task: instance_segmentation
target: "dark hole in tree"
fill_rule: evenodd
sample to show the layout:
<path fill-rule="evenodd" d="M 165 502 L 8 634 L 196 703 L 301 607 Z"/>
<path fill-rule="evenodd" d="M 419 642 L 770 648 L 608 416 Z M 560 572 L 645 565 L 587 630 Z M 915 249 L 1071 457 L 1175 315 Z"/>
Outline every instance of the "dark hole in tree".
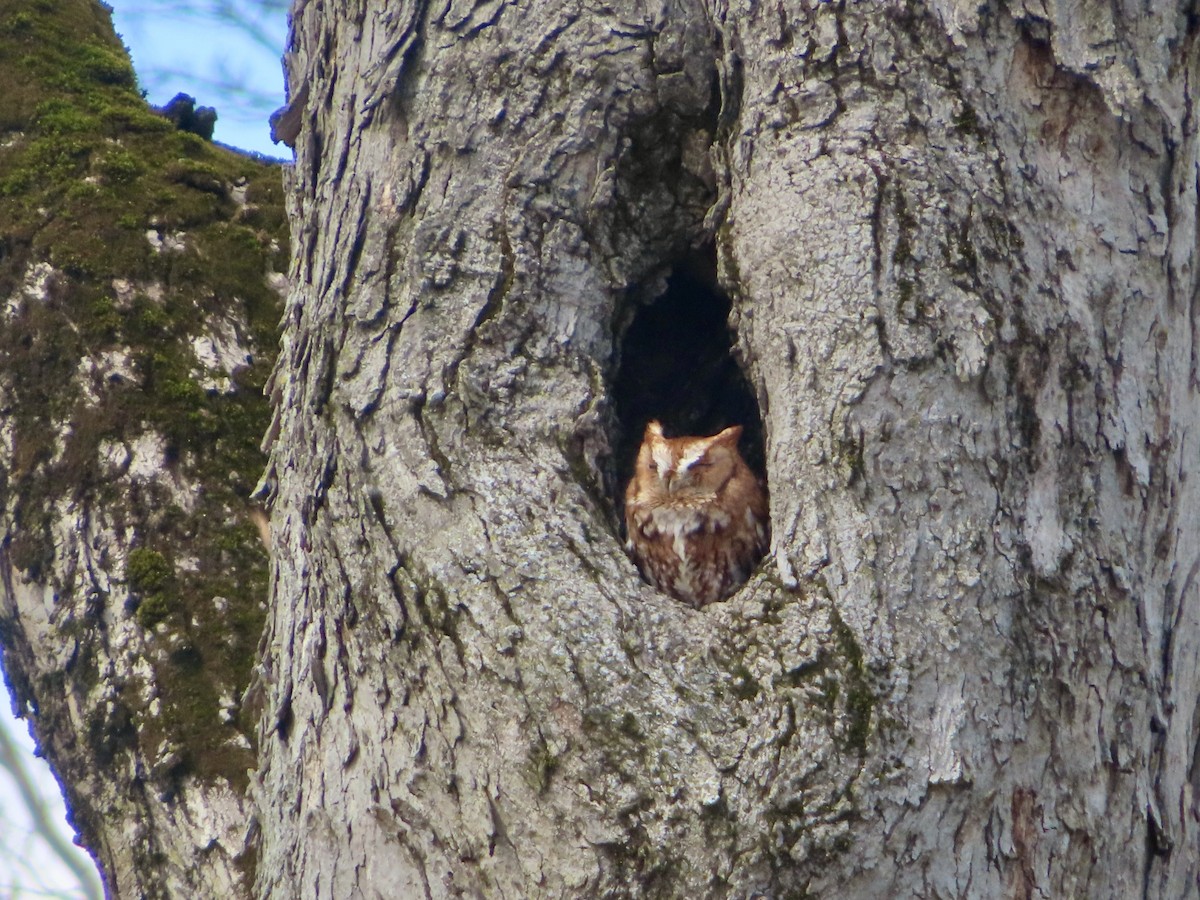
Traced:
<path fill-rule="evenodd" d="M 668 435 L 711 435 L 731 425 L 742 424 L 741 452 L 752 470 L 765 479 L 763 426 L 754 391 L 732 352 L 733 338 L 728 326 L 731 299 L 717 286 L 715 249 L 708 245 L 674 266 L 664 291 L 651 302 L 636 309 L 620 343 L 620 362 L 614 385 L 614 400 L 619 429 L 616 451 L 618 486 L 617 508 L 623 519 L 623 496 L 647 422 L 658 418 Z"/>

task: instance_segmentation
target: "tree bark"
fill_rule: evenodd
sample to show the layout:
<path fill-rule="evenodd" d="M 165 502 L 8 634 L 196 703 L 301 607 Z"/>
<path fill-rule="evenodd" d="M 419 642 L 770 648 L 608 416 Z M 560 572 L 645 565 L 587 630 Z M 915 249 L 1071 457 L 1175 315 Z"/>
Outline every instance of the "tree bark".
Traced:
<path fill-rule="evenodd" d="M 168 357 L 136 385 L 153 402 L 122 432 L 108 399 L 101 429 L 74 398 L 61 440 L 33 411 L 42 395 L 16 375 L 61 359 L 6 341 L 4 396 L 17 409 L 5 431 L 3 643 L 5 671 L 68 788 L 83 837 L 103 861 L 113 895 L 212 896 L 1197 897 L 1200 764 L 1197 443 L 1197 17 L 1181 5 L 987 6 L 960 2 L 571 5 L 298 2 L 287 63 L 296 163 L 287 180 L 293 258 L 270 434 L 271 600 L 244 716 L 260 717 L 256 745 L 214 758 L 245 718 L 222 701 L 244 683 L 254 606 L 260 568 L 241 490 L 251 458 L 231 437 L 152 467 L 140 488 L 114 443 L 149 453 L 174 429 L 232 409 L 199 404 Z M 696 611 L 644 585 L 622 547 L 618 483 L 646 413 L 629 358 L 649 345 L 624 341 L 639 313 L 710 262 L 716 285 L 693 276 L 697 314 L 675 293 L 679 335 L 695 332 L 704 291 L 727 293 L 738 358 L 759 406 L 773 545 L 757 574 L 732 598 Z M 67 372 L 140 334 L 186 348 L 228 314 L 218 302 L 196 319 L 189 302 L 224 295 L 171 276 L 162 250 L 222 260 L 227 224 L 241 222 L 233 171 L 177 166 L 199 150 L 174 136 L 163 177 L 211 199 L 211 230 L 189 247 L 170 226 L 129 270 L 138 285 L 115 321 L 86 289 L 89 241 L 97 227 L 63 231 L 59 257 L 30 238 L 0 262 L 24 334 L 102 335 L 65 356 Z M 29 108 L 30 134 L 0 148 L 2 198 L 76 124 L 58 107 Z M 99 187 L 51 194 L 75 214 L 118 197 L 109 184 L 136 172 L 100 138 L 60 173 Z M 205 567 L 232 557 L 243 589 L 218 592 Z M 259 282 L 270 252 L 253 269 L 209 267 L 219 285 Z M 108 59 L 90 55 L 87 76 L 131 94 Z M 208 504 L 163 515 L 183 482 Z M 75 287 L 39 294 L 40 260 Z M 182 297 L 162 327 L 155 278 Z M 35 230 L 42 197 L 4 212 Z M 182 191 L 169 208 L 194 211 L 198 195 Z M 224 544 L 210 522 L 243 522 Z"/>
<path fill-rule="evenodd" d="M 966 4 L 677 3 L 599 7 L 297 3 L 288 66 L 291 93 L 307 92 L 292 192 L 296 263 L 276 387 L 274 590 L 262 676 L 267 706 L 260 735 L 261 895 L 931 896 L 1192 896 L 1196 895 L 1197 608 L 1195 292 L 1195 18 L 1178 5 L 1031 7 Z M 611 447 L 622 439 L 608 394 L 632 297 L 649 296 L 681 254 L 714 240 L 738 345 L 763 411 L 774 538 L 769 560 L 735 598 L 695 612 L 641 584 L 614 525 Z"/>
<path fill-rule="evenodd" d="M 266 460 L 258 448 L 270 417 L 262 392 L 277 343 L 287 239 L 278 169 L 180 131 L 148 107 L 104 6 L 87 0 L 0 5 L 0 488 L 0 644 L 6 683 L 64 788 L 73 824 L 100 866 L 111 897 L 249 896 L 254 879 L 254 838 L 247 772 L 255 766 L 255 719 L 240 710 L 265 620 L 268 561 L 248 499 Z"/>

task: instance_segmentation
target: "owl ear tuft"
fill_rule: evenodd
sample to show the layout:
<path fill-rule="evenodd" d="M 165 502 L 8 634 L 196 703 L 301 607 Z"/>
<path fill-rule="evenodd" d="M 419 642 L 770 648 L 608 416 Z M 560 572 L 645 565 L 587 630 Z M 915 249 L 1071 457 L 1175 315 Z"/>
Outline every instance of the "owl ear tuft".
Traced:
<path fill-rule="evenodd" d="M 649 439 L 651 437 L 663 438 L 664 437 L 661 423 L 657 420 L 651 420 L 646 426 L 644 437 L 645 439 Z"/>
<path fill-rule="evenodd" d="M 714 443 L 726 443 L 736 445 L 743 431 L 743 426 L 739 425 L 734 425 L 727 428 L 715 435 L 712 439 Z"/>

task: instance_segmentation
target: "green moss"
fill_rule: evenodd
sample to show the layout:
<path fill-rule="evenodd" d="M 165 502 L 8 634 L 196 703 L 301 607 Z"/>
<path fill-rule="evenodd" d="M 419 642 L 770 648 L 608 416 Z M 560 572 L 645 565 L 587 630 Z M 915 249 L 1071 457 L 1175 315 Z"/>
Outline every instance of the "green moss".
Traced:
<path fill-rule="evenodd" d="M 173 610 L 173 606 L 166 595 L 162 593 L 152 593 L 145 596 L 138 605 L 136 612 L 136 618 L 140 626 L 147 630 L 153 629 L 156 625 L 165 620 Z"/>
<path fill-rule="evenodd" d="M 131 590 L 142 592 L 159 591 L 166 587 L 173 577 L 173 569 L 162 554 L 156 551 L 140 548 L 130 550 L 126 565 L 126 579 Z"/>
<path fill-rule="evenodd" d="M 0 486 L 0 499 L 15 523 L 9 557 L 33 578 L 47 575 L 54 553 L 50 516 L 65 498 L 83 508 L 102 508 L 133 540 L 124 575 L 132 598 L 128 613 L 146 630 L 159 702 L 153 716 L 135 685 L 123 697 L 128 729 L 106 719 L 96 737 L 110 758 L 137 743 L 149 759 L 161 741 L 183 748 L 179 770 L 242 784 L 253 753 L 233 746 L 231 726 L 220 721 L 219 697 L 240 695 L 248 683 L 264 621 L 269 562 L 248 516 L 248 493 L 264 467 L 258 446 L 270 418 L 262 390 L 278 344 L 279 299 L 264 283 L 268 270 L 286 270 L 288 240 L 279 169 L 176 131 L 144 101 L 103 6 L 86 0 L 37 1 L 0 16 L 0 227 L 0 288 L 17 297 L 31 267 L 48 261 L 56 270 L 43 296 L 25 303 L 0 334 L 0 349 L 13 400 L 5 415 L 13 434 L 13 454 Z M 166 437 L 168 463 L 183 482 L 200 486 L 183 510 L 165 487 L 152 484 L 133 490 L 100 457 L 101 442 L 131 445 L 148 431 Z M 235 322 L 255 362 L 233 376 L 233 393 L 209 393 L 197 383 L 191 341 L 216 318 Z M 80 684 L 93 680 L 103 634 L 91 621 L 68 622 L 79 651 L 69 677 Z M 184 250 L 152 249 L 145 235 L 151 228 L 164 235 L 185 231 Z M 100 362 L 115 347 L 133 371 L 106 372 Z M 243 184 L 254 210 L 241 209 L 228 187 Z M 113 287 L 116 278 L 130 285 L 129 296 Z M 79 372 L 95 372 L 82 391 Z M 239 723 L 251 740 L 255 723 Z M 187 556 L 188 567 L 170 564 Z"/>
<path fill-rule="evenodd" d="M 817 681 L 821 706 L 825 712 L 831 715 L 836 714 L 837 703 L 840 693 L 840 681 L 836 676 L 826 673 Z"/>
<path fill-rule="evenodd" d="M 836 610 L 831 613 L 831 624 L 838 648 L 852 671 L 861 672 L 863 668 L 863 654 L 861 648 L 858 644 L 853 632 L 844 622 Z"/>
<path fill-rule="evenodd" d="M 87 81 L 132 88 L 136 86 L 136 80 L 128 57 L 111 47 L 96 43 L 85 45 L 79 49 L 76 61 L 77 69 L 75 74 Z"/>
<path fill-rule="evenodd" d="M 12 538 L 9 548 L 9 559 L 17 569 L 25 572 L 30 578 L 39 579 L 46 567 L 50 565 L 54 557 L 52 545 L 45 530 L 36 528 L 33 522 L 23 522 L 22 531 Z"/>
<path fill-rule="evenodd" d="M 928 307 L 922 296 L 918 296 L 915 284 L 910 278 L 900 278 L 897 282 L 897 293 L 896 312 L 910 321 L 916 321 L 925 316 L 928 311 Z"/>
<path fill-rule="evenodd" d="M 839 466 L 843 470 L 846 483 L 852 485 L 858 482 L 865 473 L 865 445 L 861 437 L 843 436 L 837 436 L 832 441 L 835 453 L 835 458 Z"/>
<path fill-rule="evenodd" d="M 916 226 L 915 220 L 908 210 L 905 196 L 901 191 L 897 190 L 894 196 L 894 212 L 897 224 L 897 238 L 892 260 L 896 266 L 903 266 L 912 259 L 912 234 Z"/>
<path fill-rule="evenodd" d="M 843 734 L 843 746 L 861 755 L 865 754 L 871 731 L 871 723 L 875 700 L 864 665 L 863 653 L 852 631 L 834 610 L 831 616 L 831 623 L 836 645 L 842 658 L 841 674 L 844 681 L 845 697 L 844 713 L 846 722 Z"/>
<path fill-rule="evenodd" d="M 636 740 L 643 740 L 645 735 L 636 717 L 632 712 L 627 711 L 622 714 L 618 720 L 618 729 L 623 735 Z"/>
<path fill-rule="evenodd" d="M 62 136 L 76 134 L 88 134 L 96 132 L 99 127 L 99 120 L 94 116 L 88 114 L 72 103 L 64 99 L 56 98 L 40 104 L 35 111 L 33 121 L 37 131 L 44 135 Z"/>
<path fill-rule="evenodd" d="M 144 105 L 136 106 L 100 104 L 96 111 L 96 115 L 109 129 L 118 134 L 157 134 L 161 137 L 173 131 L 173 125 L 166 118 L 151 111 Z"/>
<path fill-rule="evenodd" d="M 138 159 L 126 151 L 118 149 L 109 152 L 98 161 L 97 168 L 106 181 L 112 184 L 127 184 L 132 182 L 145 171 L 144 167 Z"/>
<path fill-rule="evenodd" d="M 731 688 L 731 692 L 734 698 L 744 701 L 753 700 L 759 693 L 762 688 L 745 665 L 738 663 L 733 668 L 734 679 Z"/>
<path fill-rule="evenodd" d="M 96 344 L 109 344 L 116 336 L 122 325 L 122 317 L 116 308 L 114 299 L 109 295 L 102 295 L 94 299 L 91 305 L 90 314 L 82 322 L 87 337 Z"/>
<path fill-rule="evenodd" d="M 0 26 L 9 36 L 21 39 L 31 36 L 33 31 L 35 21 L 33 16 L 26 12 L 18 12 L 6 18 Z"/>
<path fill-rule="evenodd" d="M 864 683 L 856 681 L 851 685 L 846 698 L 846 711 L 848 718 L 848 725 L 845 735 L 845 743 L 848 748 L 864 756 L 871 733 L 872 714 L 875 706 L 875 698 L 873 693 Z"/>
<path fill-rule="evenodd" d="M 47 93 L 73 94 L 86 101 L 117 92 L 133 99 L 138 97 L 132 68 L 113 32 L 107 11 L 99 4 L 75 0 L 64 0 L 60 3 L 33 3 L 0 21 L 0 65 L 5 71 L 5 90 L 0 97 L 0 128 L 26 127 L 35 107 L 47 99 Z"/>
<path fill-rule="evenodd" d="M 168 618 L 175 608 L 172 598 L 176 590 L 173 569 L 161 552 L 143 548 L 135 548 L 129 552 L 126 564 L 126 581 L 131 593 L 137 600 L 136 619 L 143 628 L 149 630 Z"/>
<path fill-rule="evenodd" d="M 246 285 L 261 284 L 266 274 L 266 267 L 261 251 L 264 236 L 261 232 L 241 224 L 223 223 L 205 232 L 198 239 L 197 251 L 203 258 L 223 260 L 223 264 L 207 274 L 208 283 L 217 295 L 230 297 L 246 293 Z M 274 316 L 276 305 L 274 298 L 255 293 L 255 300 L 267 299 Z M 277 328 L 277 322 L 270 325 L 273 333 Z"/>
<path fill-rule="evenodd" d="M 652 748 L 646 743 L 646 734 L 635 715 L 628 710 L 619 712 L 607 706 L 594 706 L 585 710 L 582 717 L 582 725 L 590 740 L 599 747 L 611 766 L 618 768 L 641 768 L 653 757 Z"/>
<path fill-rule="evenodd" d="M 560 764 L 558 756 L 553 753 L 544 741 L 539 741 L 529 748 L 527 770 L 529 774 L 529 784 L 541 794 L 548 789 L 554 774 Z"/>
<path fill-rule="evenodd" d="M 67 189 L 66 198 L 71 201 L 93 202 L 100 192 L 99 187 L 95 184 L 90 182 L 82 181 L 74 183 Z"/>
<path fill-rule="evenodd" d="M 213 164 L 193 159 L 179 159 L 167 165 L 164 172 L 168 180 L 202 191 L 223 197 L 226 192 L 221 172 Z M 200 140 L 193 135 L 188 136 Z"/>

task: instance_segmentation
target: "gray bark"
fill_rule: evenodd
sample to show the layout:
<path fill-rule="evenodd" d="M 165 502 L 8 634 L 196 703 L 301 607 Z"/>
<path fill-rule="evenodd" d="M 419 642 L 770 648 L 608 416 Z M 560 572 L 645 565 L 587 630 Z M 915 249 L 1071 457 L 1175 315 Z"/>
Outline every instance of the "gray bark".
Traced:
<path fill-rule="evenodd" d="M 6 677 L 67 787 L 76 821 L 116 896 L 478 896 L 1197 897 L 1200 755 L 1197 452 L 1195 14 L 1167 4 L 986 7 L 965 3 L 571 5 L 335 3 L 296 2 L 288 67 L 292 108 L 277 121 L 298 152 L 288 185 L 294 259 L 271 427 L 272 599 L 245 712 L 236 703 L 257 632 L 261 560 L 243 491 L 255 458 L 214 420 L 258 421 L 202 363 L 221 346 L 266 347 L 244 290 L 263 292 L 272 232 L 236 165 L 147 125 L 130 77 L 93 45 L 114 41 L 85 4 L 39 7 L 0 36 L 65 34 L 66 14 L 86 6 L 82 79 L 94 89 L 70 116 L 16 91 L 0 108 L 8 135 L 0 148 L 0 212 L 15 224 L 0 265 L 6 299 L 0 633 Z M 645 585 L 622 549 L 616 498 L 630 438 L 612 398 L 625 328 L 679 262 L 714 248 L 741 359 L 762 409 L 774 542 L 760 570 L 732 599 L 695 611 Z M 129 131 L 79 136 L 98 100 L 122 112 Z M 190 222 L 187 229 L 104 204 L 144 196 Z M 37 367 L 69 377 L 71 393 L 44 400 Z M 46 155 L 65 132 L 80 155 Z M 242 733 L 247 717 L 261 717 L 256 746 Z"/>
<path fill-rule="evenodd" d="M 288 68 L 291 94 L 304 99 L 292 189 L 295 267 L 276 388 L 274 590 L 262 676 L 260 896 L 998 896 L 1183 897 L 1197 894 L 1197 569 L 1195 280 L 1196 215 L 1195 18 L 1175 4 L 988 7 L 948 0 L 926 4 L 472 4 L 296 3 Z M 763 407 L 774 536 L 769 560 L 734 599 L 695 612 L 641 584 L 613 523 L 614 418 L 608 393 L 630 296 L 651 296 L 672 261 L 714 238 L 741 355 Z"/>

